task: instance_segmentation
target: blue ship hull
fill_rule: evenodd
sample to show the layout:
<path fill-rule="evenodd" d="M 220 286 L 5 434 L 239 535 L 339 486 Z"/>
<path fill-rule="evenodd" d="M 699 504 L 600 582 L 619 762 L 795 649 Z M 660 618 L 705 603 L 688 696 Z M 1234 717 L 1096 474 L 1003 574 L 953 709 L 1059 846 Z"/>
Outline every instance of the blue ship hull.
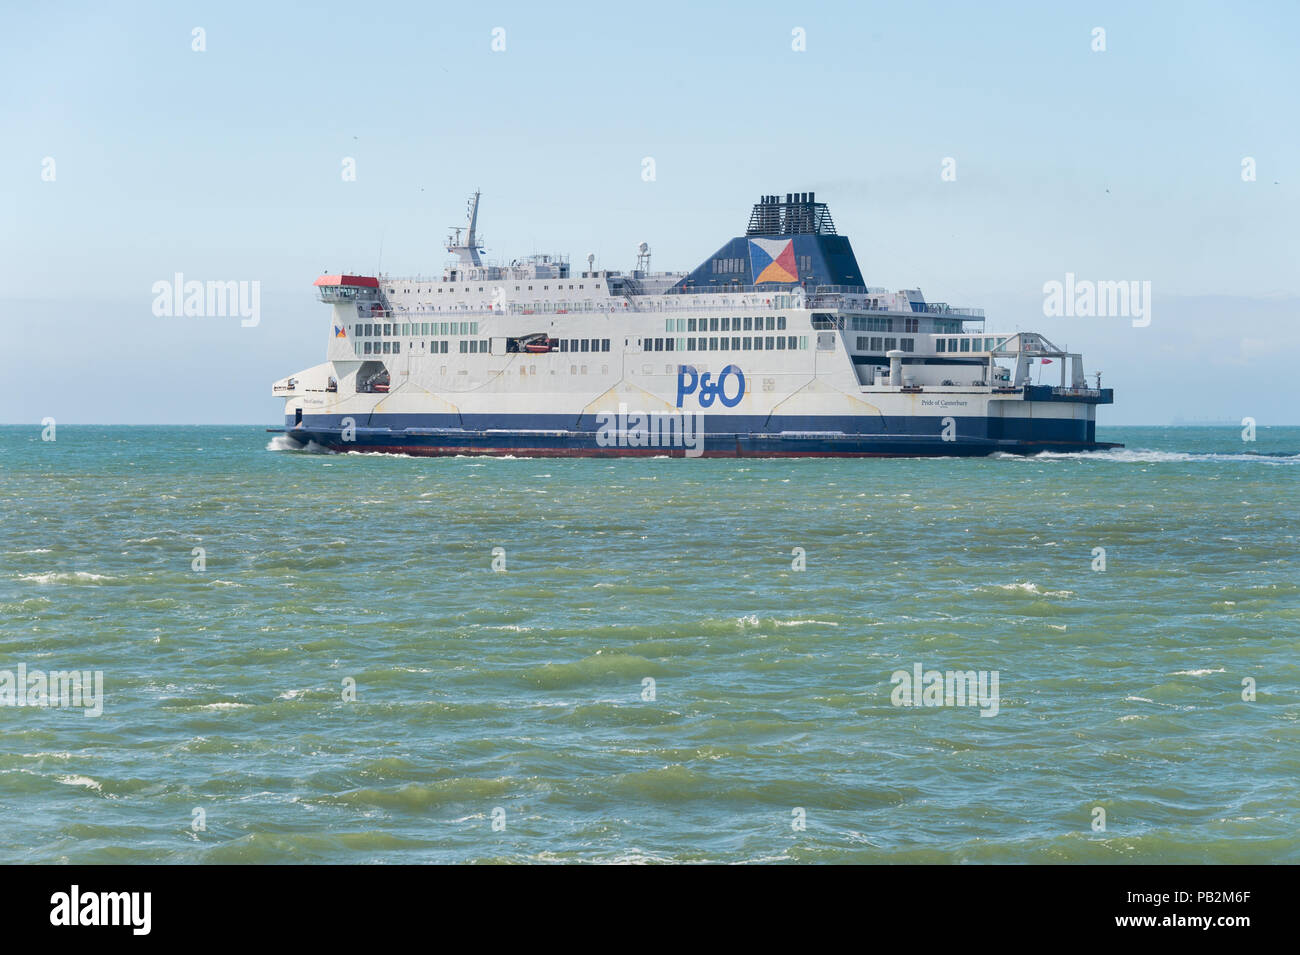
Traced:
<path fill-rule="evenodd" d="M 981 456 L 996 453 L 1037 453 L 1043 451 L 1091 451 L 1121 446 L 1095 440 L 1095 422 L 1075 419 L 961 418 L 953 440 L 943 440 L 943 417 L 830 417 L 750 418 L 742 416 L 706 417 L 701 457 L 854 457 Z M 608 447 L 599 440 L 595 416 L 525 415 L 373 415 L 345 430 L 341 415 L 307 415 L 300 422 L 288 416 L 283 433 L 301 443 L 312 442 L 330 450 L 433 456 L 485 454 L 547 457 L 688 456 L 687 448 L 679 446 L 638 447 L 623 441 Z"/>

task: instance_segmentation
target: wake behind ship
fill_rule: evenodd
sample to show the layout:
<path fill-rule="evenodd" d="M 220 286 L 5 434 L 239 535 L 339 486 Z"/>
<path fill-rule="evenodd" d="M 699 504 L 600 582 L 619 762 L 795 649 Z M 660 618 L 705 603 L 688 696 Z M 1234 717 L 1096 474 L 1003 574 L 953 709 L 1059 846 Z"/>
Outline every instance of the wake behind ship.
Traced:
<path fill-rule="evenodd" d="M 1096 450 L 1118 446 L 1095 441 L 1095 407 L 1113 402 L 1113 390 L 1087 386 L 1081 354 L 1064 352 L 1036 332 L 987 332 L 982 310 L 927 302 L 919 290 L 890 291 L 865 284 L 848 238 L 837 234 L 827 206 L 810 193 L 765 196 L 754 206 L 745 234 L 731 239 L 690 273 L 652 272 L 645 242 L 630 273 L 588 268 L 574 276 L 566 256 L 537 255 L 505 264 L 485 264 L 477 235 L 478 193 L 469 202 L 467 227 L 455 230 L 446 247 L 456 257 L 439 278 L 328 274 L 316 279 L 320 300 L 332 306 L 326 361 L 274 383 L 272 395 L 285 399 L 285 434 L 330 449 L 430 455 L 940 456 Z M 1034 384 L 1031 374 L 1050 364 L 1058 384 Z"/>

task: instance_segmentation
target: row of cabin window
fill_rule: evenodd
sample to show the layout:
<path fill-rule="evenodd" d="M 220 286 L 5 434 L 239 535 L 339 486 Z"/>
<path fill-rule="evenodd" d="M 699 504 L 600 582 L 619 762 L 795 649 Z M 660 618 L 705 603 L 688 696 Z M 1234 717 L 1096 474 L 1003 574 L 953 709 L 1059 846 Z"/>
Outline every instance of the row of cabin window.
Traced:
<path fill-rule="evenodd" d="M 377 324 L 365 323 L 354 326 L 356 335 L 360 337 L 371 337 L 448 335 L 467 334 L 478 334 L 478 322 L 423 322 L 421 323 L 389 323 Z"/>
<path fill-rule="evenodd" d="M 578 340 L 560 339 L 558 351 L 563 352 L 596 352 L 601 351 L 608 352 L 610 348 L 610 339 L 591 340 L 583 339 Z"/>
<path fill-rule="evenodd" d="M 808 349 L 807 336 L 745 336 L 728 338 L 647 338 L 642 340 L 642 348 L 647 351 L 777 350 Z"/>
<path fill-rule="evenodd" d="M 993 351 L 996 347 L 999 340 L 995 337 L 936 339 L 936 351 L 941 353 L 945 352 L 949 353 L 979 351 Z"/>
<path fill-rule="evenodd" d="M 665 319 L 665 331 L 670 332 L 743 331 L 786 330 L 786 316 L 724 317 L 678 319 Z"/>
<path fill-rule="evenodd" d="M 896 339 L 892 337 L 873 337 L 857 336 L 857 351 L 885 351 L 897 349 L 908 352 L 915 351 L 915 339 L 911 338 Z"/>
<path fill-rule="evenodd" d="M 400 341 L 374 341 L 356 342 L 357 353 L 362 355 L 379 354 L 401 354 Z M 445 340 L 428 341 L 428 354 L 435 354 L 440 353 L 445 354 L 449 352 L 449 342 Z M 414 343 L 408 343 L 408 351 L 414 351 Z M 461 352 L 465 351 L 466 342 L 461 340 Z M 425 343 L 421 341 L 420 346 L 424 349 Z"/>
<path fill-rule="evenodd" d="M 856 316 L 851 318 L 851 330 L 858 331 L 901 331 L 907 333 L 919 333 L 919 318 L 904 318 L 900 319 Z M 896 322 L 902 322 L 902 328 L 896 326 Z"/>
<path fill-rule="evenodd" d="M 608 352 L 610 348 L 610 339 L 590 339 L 572 340 L 564 339 L 559 342 L 559 352 Z M 374 341 L 357 342 L 358 354 L 400 354 L 400 341 Z M 459 353 L 487 353 L 490 349 L 490 339 L 462 339 L 459 343 Z M 430 354 L 440 353 L 445 354 L 449 352 L 449 342 L 445 340 L 428 342 L 428 350 Z M 414 343 L 410 343 L 407 351 L 414 350 Z M 425 344 L 421 342 L 422 349 Z"/>
<path fill-rule="evenodd" d="M 432 288 L 426 289 L 415 288 L 415 293 L 420 294 L 436 292 L 440 294 L 444 291 L 443 287 Z M 457 287 L 453 285 L 446 290 L 452 293 L 457 293 Z M 471 286 L 463 286 L 462 292 L 471 292 Z M 585 290 L 585 284 L 580 283 L 576 286 L 578 290 Z M 412 289 L 404 289 L 401 294 L 412 294 Z M 557 290 L 564 290 L 566 286 L 557 283 Z M 479 286 L 476 291 L 484 293 L 485 287 Z M 575 289 L 575 284 L 570 284 L 566 287 L 570 290 Z M 597 289 L 601 288 L 601 283 L 597 282 L 593 287 Z M 396 289 L 389 289 L 390 294 L 397 294 Z M 514 291 L 520 291 L 522 286 L 516 285 Z M 528 285 L 527 290 L 532 291 L 535 287 Z M 542 290 L 549 290 L 549 285 L 544 285 Z M 503 288 L 503 286 L 496 286 L 496 288 Z"/>
<path fill-rule="evenodd" d="M 400 341 L 386 341 L 374 341 L 355 342 L 355 346 L 358 354 L 364 355 L 379 354 L 401 354 Z M 442 342 L 444 352 L 447 343 Z M 435 342 L 430 344 L 436 345 L 439 343 Z"/>

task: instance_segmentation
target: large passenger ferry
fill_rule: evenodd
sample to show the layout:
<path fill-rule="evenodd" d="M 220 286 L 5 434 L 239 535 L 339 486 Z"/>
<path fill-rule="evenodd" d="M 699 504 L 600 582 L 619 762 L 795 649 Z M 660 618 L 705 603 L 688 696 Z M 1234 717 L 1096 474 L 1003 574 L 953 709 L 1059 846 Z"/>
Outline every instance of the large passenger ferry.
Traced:
<path fill-rule="evenodd" d="M 919 290 L 892 291 L 866 285 L 848 238 L 838 234 L 827 206 L 810 193 L 763 196 L 753 207 L 747 228 L 690 272 L 653 272 L 648 245 L 640 244 L 636 268 L 626 272 L 597 269 L 592 255 L 576 274 L 563 255 L 538 254 L 504 263 L 487 263 L 478 234 L 479 192 L 469 199 L 467 225 L 454 229 L 445 246 L 454 257 L 439 277 L 327 274 L 314 281 L 321 301 L 331 305 L 326 360 L 274 383 L 272 393 L 285 401 L 285 433 L 295 441 L 332 449 L 428 455 L 943 456 L 1113 448 L 1095 438 L 1095 408 L 1113 402 L 1112 390 L 1088 383 L 1080 354 L 1065 352 L 1037 333 L 988 331 L 982 310 L 927 301 Z"/>

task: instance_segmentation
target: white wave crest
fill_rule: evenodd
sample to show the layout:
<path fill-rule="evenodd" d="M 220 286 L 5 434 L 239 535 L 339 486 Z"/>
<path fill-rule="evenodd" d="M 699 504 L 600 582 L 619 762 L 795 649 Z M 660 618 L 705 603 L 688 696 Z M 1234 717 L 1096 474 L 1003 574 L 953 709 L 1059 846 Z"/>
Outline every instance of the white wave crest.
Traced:
<path fill-rule="evenodd" d="M 1125 448 L 1100 451 L 1068 452 L 1045 451 L 1030 455 L 996 454 L 998 459 L 1042 462 L 1051 460 L 1088 461 L 1134 464 L 1192 463 L 1246 463 L 1272 465 L 1300 465 L 1300 454 L 1221 453 L 1164 451 L 1151 449 Z"/>
<path fill-rule="evenodd" d="M 305 445 L 284 434 L 277 434 L 270 439 L 266 446 L 266 450 L 271 451 L 292 451 L 301 450 Z"/>
<path fill-rule="evenodd" d="M 271 451 L 296 451 L 315 454 L 327 454 L 332 453 L 330 449 L 312 440 L 302 443 L 286 434 L 277 434 L 267 443 L 266 450 Z"/>
<path fill-rule="evenodd" d="M 44 585 L 54 583 L 76 583 L 104 581 L 114 579 L 109 576 L 77 571 L 79 572 L 52 572 L 44 574 L 40 574 L 21 576 L 20 580 Z"/>
<path fill-rule="evenodd" d="M 1037 596 L 1056 597 L 1074 597 L 1074 592 L 1066 590 L 1055 591 L 1042 589 L 1032 582 L 1024 581 L 1012 584 L 995 585 L 996 589 L 1011 591 L 1019 591 Z"/>

